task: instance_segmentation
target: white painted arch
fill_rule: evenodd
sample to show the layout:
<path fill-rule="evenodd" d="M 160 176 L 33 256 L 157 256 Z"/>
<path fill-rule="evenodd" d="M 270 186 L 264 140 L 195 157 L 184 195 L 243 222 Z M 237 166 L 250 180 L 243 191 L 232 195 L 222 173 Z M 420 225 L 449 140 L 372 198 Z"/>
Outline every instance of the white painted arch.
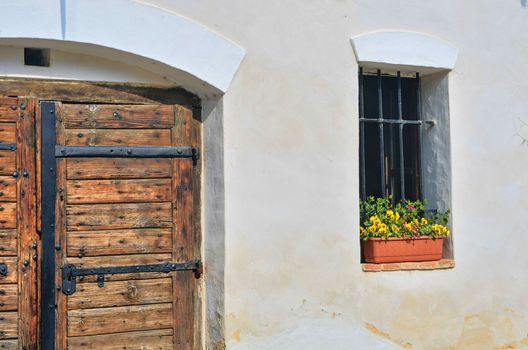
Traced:
<path fill-rule="evenodd" d="M 354 50 L 358 63 L 368 66 L 381 66 L 385 65 L 403 67 L 419 67 L 424 68 L 429 71 L 452 70 L 455 66 L 458 55 L 458 49 L 450 44 L 438 38 L 428 35 L 414 32 L 394 31 L 383 31 L 364 34 L 351 39 Z"/>
<path fill-rule="evenodd" d="M 154 72 L 202 94 L 226 92 L 245 54 L 244 49 L 210 30 L 204 26 L 182 16 L 137 1 L 127 0 L 5 0 L 0 2 L 0 44 L 15 46 L 37 45 L 59 50 L 100 57 L 116 61 L 124 61 L 128 64 L 135 65 Z"/>

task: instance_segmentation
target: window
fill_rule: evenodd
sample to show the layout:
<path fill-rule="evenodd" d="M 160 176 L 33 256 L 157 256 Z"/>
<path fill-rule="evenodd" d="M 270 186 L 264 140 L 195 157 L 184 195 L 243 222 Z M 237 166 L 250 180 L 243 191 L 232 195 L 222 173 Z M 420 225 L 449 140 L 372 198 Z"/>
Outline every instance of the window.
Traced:
<path fill-rule="evenodd" d="M 369 196 L 384 197 L 392 196 L 395 202 L 404 198 L 412 200 L 422 199 L 421 172 L 421 164 L 420 160 L 421 152 L 422 125 L 420 102 L 420 77 L 418 73 L 411 76 L 403 76 L 399 71 L 394 75 L 383 74 L 380 70 L 369 73 L 364 72 L 360 67 L 359 77 L 360 139 L 360 173 L 361 199 Z"/>
<path fill-rule="evenodd" d="M 34 48 L 24 48 L 24 65 L 29 66 L 50 67 L 50 49 Z"/>
<path fill-rule="evenodd" d="M 362 200 L 369 196 L 380 197 L 392 196 L 394 204 L 403 199 L 426 201 L 426 212 L 444 211 L 450 208 L 451 198 L 450 139 L 449 125 L 448 72 L 438 72 L 425 74 L 396 71 L 390 73 L 374 68 L 367 69 L 360 68 L 359 73 L 360 177 L 360 196 Z M 453 247 L 451 237 L 446 237 L 443 244 L 443 259 L 453 259 Z"/>
<path fill-rule="evenodd" d="M 360 35 L 351 39 L 357 63 L 361 67 L 359 72 L 360 198 L 364 199 L 369 196 L 380 197 L 392 196 L 394 202 L 404 199 L 425 201 L 425 212 L 445 211 L 451 207 L 451 167 L 449 85 L 449 73 L 455 66 L 459 50 L 443 40 L 419 33 L 391 31 L 381 31 Z M 453 260 L 453 244 L 451 236 L 443 240 L 443 259 Z M 362 262 L 366 251 L 362 250 Z"/>

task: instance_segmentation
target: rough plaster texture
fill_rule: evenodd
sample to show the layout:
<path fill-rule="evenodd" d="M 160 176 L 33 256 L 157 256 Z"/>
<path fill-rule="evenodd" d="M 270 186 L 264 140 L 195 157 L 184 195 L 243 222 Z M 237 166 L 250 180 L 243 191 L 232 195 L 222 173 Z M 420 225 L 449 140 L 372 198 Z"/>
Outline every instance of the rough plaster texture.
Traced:
<path fill-rule="evenodd" d="M 205 342 L 208 349 L 222 350 L 215 347 L 224 345 L 225 315 L 224 297 L 225 236 L 225 204 L 223 119 L 222 100 L 206 100 L 202 102 L 203 139 L 204 187 L 203 193 L 204 213 L 204 254 L 207 272 L 205 279 L 205 307 L 206 311 L 205 324 L 206 333 Z"/>
<path fill-rule="evenodd" d="M 0 37 L 11 38 L 21 38 L 25 37 L 30 38 L 55 39 L 60 39 L 62 34 L 61 25 L 61 1 L 39 0 L 19 0 L 9 1 L 8 0 L 0 2 Z"/>
<path fill-rule="evenodd" d="M 464 350 L 528 348 L 528 293 L 526 216 L 528 185 L 523 175 L 527 170 L 528 149 L 523 139 L 528 121 L 526 95 L 528 91 L 528 12 L 518 0 L 457 1 L 389 0 L 258 1 L 236 0 L 219 1 L 148 0 L 152 4 L 200 22 L 243 46 L 248 54 L 218 108 L 215 101 L 206 102 L 208 118 L 204 124 L 205 148 L 216 147 L 217 163 L 206 164 L 205 253 L 209 265 L 206 280 L 210 349 L 222 349 L 223 337 L 229 349 L 385 349 Z M 460 50 L 456 68 L 438 83 L 448 86 L 451 140 L 452 206 L 456 268 L 451 270 L 374 273 L 361 272 L 358 236 L 358 141 L 357 66 L 349 38 L 381 30 L 415 31 L 441 38 Z M 221 133 L 223 115 L 223 150 L 219 149 Z"/>
<path fill-rule="evenodd" d="M 422 148 L 421 157 L 423 197 L 427 199 L 427 209 L 444 211 L 451 208 L 451 161 L 449 105 L 448 72 L 423 75 L 421 82 L 422 119 L 427 122 L 422 126 Z M 453 252 L 452 237 L 448 237 L 444 242 L 444 257 L 453 259 Z"/>

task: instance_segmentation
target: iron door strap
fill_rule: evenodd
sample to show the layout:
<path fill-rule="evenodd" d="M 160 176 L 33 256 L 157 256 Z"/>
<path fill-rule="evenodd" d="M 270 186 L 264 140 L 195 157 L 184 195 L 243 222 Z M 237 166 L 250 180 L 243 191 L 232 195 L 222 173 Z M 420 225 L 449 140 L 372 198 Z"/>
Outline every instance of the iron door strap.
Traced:
<path fill-rule="evenodd" d="M 199 148 L 187 146 L 175 147 L 122 147 L 100 146 L 73 146 L 55 145 L 55 156 L 59 158 L 78 157 L 96 157 L 151 158 L 192 158 L 194 164 L 198 162 L 200 155 Z"/>
<path fill-rule="evenodd" d="M 56 159 L 55 155 L 56 133 L 56 127 L 55 102 L 41 102 L 40 106 L 41 114 L 41 128 L 42 132 L 41 143 L 41 199 L 42 203 L 41 210 L 42 263 L 41 268 L 41 296 L 40 300 L 41 314 L 40 320 L 41 340 L 40 349 L 46 350 L 54 349 L 55 339 L 56 311 L 55 307 L 56 303 L 55 268 L 55 208 L 57 192 L 56 191 Z"/>
<path fill-rule="evenodd" d="M 73 295 L 76 291 L 76 281 L 77 277 L 83 278 L 86 276 L 97 276 L 98 287 L 103 288 L 105 275 L 152 272 L 168 273 L 174 271 L 193 271 L 196 278 L 200 278 L 203 273 L 203 263 L 198 259 L 197 261 L 181 263 L 167 262 L 156 264 L 134 265 L 106 267 L 82 268 L 72 264 L 65 264 L 62 268 L 62 292 L 67 295 Z"/>
<path fill-rule="evenodd" d="M 8 270 L 7 265 L 4 263 L 0 263 L 0 276 L 5 276 L 3 277 L 7 276 Z"/>
<path fill-rule="evenodd" d="M 8 143 L 0 142 L 0 150 L 16 150 L 16 144 L 14 143 Z"/>

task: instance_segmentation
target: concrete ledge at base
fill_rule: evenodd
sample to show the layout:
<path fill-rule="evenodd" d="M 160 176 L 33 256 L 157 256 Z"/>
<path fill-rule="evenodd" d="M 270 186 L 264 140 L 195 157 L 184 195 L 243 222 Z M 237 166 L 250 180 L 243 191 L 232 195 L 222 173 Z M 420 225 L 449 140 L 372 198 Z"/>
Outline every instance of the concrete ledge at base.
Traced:
<path fill-rule="evenodd" d="M 362 270 L 366 272 L 398 271 L 415 270 L 427 270 L 446 269 L 455 268 L 455 263 L 454 259 L 442 259 L 438 261 L 414 262 L 390 263 L 381 264 L 367 263 L 362 263 Z"/>

